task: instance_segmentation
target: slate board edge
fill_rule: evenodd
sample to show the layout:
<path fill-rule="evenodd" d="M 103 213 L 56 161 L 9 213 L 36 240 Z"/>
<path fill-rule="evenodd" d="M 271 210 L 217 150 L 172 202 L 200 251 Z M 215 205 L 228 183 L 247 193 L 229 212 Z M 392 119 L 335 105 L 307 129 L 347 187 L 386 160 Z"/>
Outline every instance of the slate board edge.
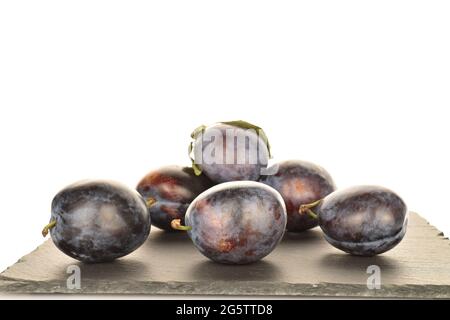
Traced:
<path fill-rule="evenodd" d="M 0 275 L 0 292 L 6 292 L 10 294 L 18 294 L 26 292 L 28 294 L 94 294 L 111 295 L 118 294 L 141 295 L 182 295 L 247 296 L 266 297 L 270 296 L 279 297 L 304 297 L 379 298 L 408 298 L 431 299 L 450 299 L 450 286 L 428 285 L 393 285 L 385 286 L 378 290 L 369 290 L 365 285 L 338 284 L 334 283 L 306 284 L 276 283 L 251 281 L 245 282 L 222 281 L 189 283 L 177 282 L 159 282 L 155 281 L 141 282 L 84 281 L 81 289 L 67 289 L 65 283 L 50 281 L 40 282 L 9 279 Z"/>

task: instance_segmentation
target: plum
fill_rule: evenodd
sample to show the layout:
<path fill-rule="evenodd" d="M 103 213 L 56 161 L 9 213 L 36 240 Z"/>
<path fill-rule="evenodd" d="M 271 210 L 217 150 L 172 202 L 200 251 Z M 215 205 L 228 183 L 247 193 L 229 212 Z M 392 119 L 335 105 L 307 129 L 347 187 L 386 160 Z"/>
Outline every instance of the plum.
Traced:
<path fill-rule="evenodd" d="M 193 169 L 188 167 L 174 166 L 165 166 L 150 172 L 140 181 L 137 187 L 137 191 L 143 196 L 148 205 L 152 224 L 157 227 L 169 231 L 175 230 L 171 226 L 172 219 L 181 219 L 183 224 L 186 211 L 189 205 L 198 195 L 214 185 L 205 175 L 196 176 Z"/>
<path fill-rule="evenodd" d="M 261 176 L 260 181 L 274 188 L 279 191 L 285 201 L 287 212 L 287 230 L 290 232 L 300 232 L 317 226 L 319 221 L 308 215 L 299 215 L 298 213 L 300 206 L 320 200 L 335 190 L 335 186 L 330 174 L 321 167 L 309 162 L 297 160 L 290 160 L 275 164 L 273 169 L 269 168 L 269 171 L 275 174 L 269 175 Z"/>
<path fill-rule="evenodd" d="M 69 256 L 83 262 L 89 263 L 108 262 L 131 253 L 145 242 L 149 234 L 151 225 L 150 218 L 144 199 L 136 192 L 116 182 L 101 180 L 85 180 L 70 185 L 63 189 L 54 197 L 51 207 L 51 222 L 41 231 L 45 237 L 50 230 L 51 237 L 56 247 Z"/>
<path fill-rule="evenodd" d="M 180 220 L 174 220 L 172 224 L 175 229 L 188 230 L 189 235 L 197 249 L 205 256 L 216 262 L 227 264 L 245 264 L 257 261 L 269 254 L 276 246 L 284 234 L 286 223 L 286 213 L 284 201 L 279 193 L 275 189 L 258 182 L 247 181 L 243 182 L 228 182 L 215 186 L 201 194 L 192 202 L 187 211 L 185 219 L 186 226 L 180 226 Z"/>
<path fill-rule="evenodd" d="M 238 120 L 239 121 L 222 122 L 209 126 L 201 126 L 194 131 L 191 135 L 193 139 L 190 145 L 189 154 L 191 157 L 193 169 L 198 176 L 203 173 L 216 183 L 235 181 L 249 180 L 256 181 L 259 177 L 261 173 L 267 166 L 268 160 L 271 155 L 268 140 L 263 130 L 259 127 L 244 121 Z"/>
<path fill-rule="evenodd" d="M 378 186 L 357 186 L 337 191 L 324 198 L 318 205 L 315 210 L 318 216 L 318 221 L 326 240 L 337 248 L 353 255 L 364 256 L 372 256 L 388 251 L 397 245 L 405 235 L 407 227 L 407 208 L 405 202 L 391 190 Z M 306 205 L 305 211 L 309 210 Z"/>

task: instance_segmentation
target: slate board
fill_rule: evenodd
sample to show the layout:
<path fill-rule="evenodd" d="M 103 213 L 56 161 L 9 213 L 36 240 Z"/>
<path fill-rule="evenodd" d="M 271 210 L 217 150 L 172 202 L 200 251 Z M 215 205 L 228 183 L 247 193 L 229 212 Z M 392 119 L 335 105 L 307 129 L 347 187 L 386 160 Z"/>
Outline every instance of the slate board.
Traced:
<path fill-rule="evenodd" d="M 219 265 L 199 254 L 185 233 L 169 233 L 153 228 L 149 240 L 135 252 L 113 263 L 88 265 L 80 263 L 64 255 L 48 240 L 34 251 L 0 274 L 0 292 L 13 294 L 22 293 L 122 294 L 177 295 L 289 296 L 314 297 L 377 297 L 410 298 L 450 298 L 450 242 L 435 228 L 418 215 L 411 212 L 409 219 L 409 226 L 405 239 L 394 249 L 380 256 L 368 258 L 354 257 L 341 252 L 329 245 L 323 238 L 319 227 L 301 234 L 286 234 L 282 242 L 275 251 L 261 261 L 250 265 L 240 266 Z M 371 290 L 367 289 L 367 268 L 372 265 L 380 266 L 381 273 L 381 290 Z M 81 289 L 67 289 L 67 276 L 67 267 L 71 265 L 78 265 L 81 271 Z"/>

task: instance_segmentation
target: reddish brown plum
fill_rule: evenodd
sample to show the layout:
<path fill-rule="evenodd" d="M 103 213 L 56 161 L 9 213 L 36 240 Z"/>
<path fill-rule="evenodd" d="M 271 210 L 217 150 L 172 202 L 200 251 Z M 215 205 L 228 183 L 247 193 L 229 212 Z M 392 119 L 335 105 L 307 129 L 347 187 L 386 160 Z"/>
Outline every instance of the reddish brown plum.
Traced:
<path fill-rule="evenodd" d="M 191 204 L 186 215 L 186 226 L 192 229 L 188 232 L 194 244 L 202 254 L 214 261 L 227 264 L 245 264 L 257 261 L 269 254 L 276 246 L 283 236 L 286 224 L 286 214 L 284 202 L 280 194 L 272 188 L 257 182 L 245 181 L 247 182 L 230 182 L 217 185 L 198 196 Z"/>
<path fill-rule="evenodd" d="M 315 210 L 318 215 L 319 224 L 323 231 L 327 241 L 337 248 L 353 255 L 366 256 L 371 256 L 385 252 L 393 248 L 401 241 L 405 234 L 407 226 L 407 207 L 403 200 L 396 194 L 390 190 L 379 186 L 358 186 L 334 192 L 326 197 Z"/>
<path fill-rule="evenodd" d="M 267 170 L 274 173 L 273 175 L 261 176 L 260 181 L 274 188 L 279 191 L 285 201 L 287 212 L 287 230 L 291 232 L 300 232 L 317 226 L 319 221 L 306 214 L 300 216 L 299 211 L 300 205 L 312 203 L 323 198 L 335 190 L 335 186 L 330 174 L 321 167 L 309 162 L 297 160 L 282 161 Z"/>
<path fill-rule="evenodd" d="M 150 172 L 140 181 L 137 187 L 137 191 L 143 196 L 147 203 L 151 217 L 151 221 L 154 226 L 169 231 L 174 231 L 170 226 L 172 219 L 180 219 L 184 222 L 184 217 L 187 209 L 192 200 L 205 190 L 211 187 L 213 184 L 205 175 L 196 176 L 192 168 L 177 166 L 165 166 Z"/>
<path fill-rule="evenodd" d="M 194 168 L 198 174 L 202 173 L 206 175 L 214 182 L 219 183 L 233 181 L 242 181 L 247 180 L 256 181 L 267 166 L 270 155 L 270 150 L 266 135 L 262 129 L 249 123 L 242 121 L 231 121 L 229 122 L 222 122 L 209 126 L 201 126 L 192 133 L 191 154 Z"/>

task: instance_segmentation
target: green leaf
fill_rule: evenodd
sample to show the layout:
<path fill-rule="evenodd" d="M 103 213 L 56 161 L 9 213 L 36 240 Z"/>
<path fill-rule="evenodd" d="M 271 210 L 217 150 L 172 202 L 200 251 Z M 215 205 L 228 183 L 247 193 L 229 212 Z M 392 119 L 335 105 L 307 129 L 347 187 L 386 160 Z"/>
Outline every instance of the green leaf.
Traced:
<path fill-rule="evenodd" d="M 271 149 L 270 142 L 269 144 L 268 138 L 263 129 L 260 127 L 245 121 L 241 120 L 235 120 L 237 121 L 219 122 L 221 123 L 237 127 L 244 129 L 252 129 L 256 131 L 259 137 L 263 140 L 267 147 L 270 159 L 271 157 L 272 159 Z"/>
<path fill-rule="evenodd" d="M 200 176 L 202 174 L 202 170 L 201 169 L 197 164 L 193 163 L 192 162 L 192 167 L 194 171 L 194 173 L 196 176 Z"/>
<path fill-rule="evenodd" d="M 202 125 L 198 127 L 191 133 L 191 138 L 194 139 L 196 139 L 199 134 L 205 132 L 203 131 L 207 128 L 206 127 L 205 125 Z"/>
<path fill-rule="evenodd" d="M 206 127 L 205 125 L 202 125 L 197 128 L 191 133 L 191 138 L 193 139 L 190 143 L 188 149 L 188 155 L 191 160 L 192 164 L 192 169 L 194 170 L 194 174 L 199 177 L 202 173 L 201 167 L 197 164 L 196 165 L 194 157 L 192 153 L 194 148 L 194 142 L 198 135 L 204 131 Z"/>

